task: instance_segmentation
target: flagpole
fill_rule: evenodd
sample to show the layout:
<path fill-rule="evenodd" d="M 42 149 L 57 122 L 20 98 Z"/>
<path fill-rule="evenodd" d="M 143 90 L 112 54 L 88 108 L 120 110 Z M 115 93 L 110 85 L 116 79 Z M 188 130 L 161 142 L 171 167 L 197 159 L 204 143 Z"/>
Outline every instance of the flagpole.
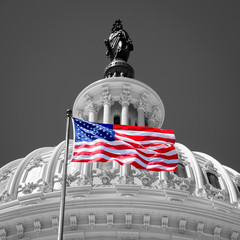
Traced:
<path fill-rule="evenodd" d="M 63 168 L 62 181 L 62 188 L 60 204 L 59 220 L 58 235 L 58 240 L 63 240 L 64 219 L 65 206 L 66 188 L 67 171 L 68 155 L 69 143 L 70 127 L 70 123 L 72 116 L 72 110 L 68 109 L 66 112 L 67 116 L 66 130 L 65 147 L 65 152 Z"/>

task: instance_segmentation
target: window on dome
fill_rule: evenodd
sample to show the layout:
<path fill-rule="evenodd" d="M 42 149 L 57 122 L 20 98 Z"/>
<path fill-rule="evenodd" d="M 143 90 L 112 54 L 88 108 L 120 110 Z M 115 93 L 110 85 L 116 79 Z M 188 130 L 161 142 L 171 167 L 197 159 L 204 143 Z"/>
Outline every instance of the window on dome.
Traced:
<path fill-rule="evenodd" d="M 207 175 L 209 183 L 214 187 L 218 189 L 222 189 L 221 188 L 218 177 L 212 173 L 211 172 L 207 172 Z"/>
<path fill-rule="evenodd" d="M 185 166 L 181 163 L 178 163 L 178 166 L 176 172 L 175 170 L 175 174 L 179 177 L 183 178 L 187 178 L 188 177 L 187 174 Z"/>

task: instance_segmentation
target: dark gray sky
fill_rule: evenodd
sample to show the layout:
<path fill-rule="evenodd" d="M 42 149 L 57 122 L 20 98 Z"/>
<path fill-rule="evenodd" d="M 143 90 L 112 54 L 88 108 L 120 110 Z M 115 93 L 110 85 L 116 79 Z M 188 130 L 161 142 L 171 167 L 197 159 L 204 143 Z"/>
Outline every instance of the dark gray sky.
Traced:
<path fill-rule="evenodd" d="M 65 110 L 72 107 L 75 99 L 81 90 L 91 83 L 103 77 L 103 70 L 109 62 L 105 55 L 106 50 L 103 42 L 109 35 L 113 23 L 118 17 L 122 19 L 124 28 L 129 33 L 135 48 L 130 57 L 129 62 L 135 69 L 135 78 L 146 83 L 158 93 L 164 103 L 166 114 L 163 129 L 174 129 L 177 141 L 185 145 L 191 150 L 207 153 L 222 163 L 240 172 L 239 145 L 240 124 L 239 101 L 239 90 L 240 22 L 240 2 L 215 0 L 207 1 L 164 1 L 156 0 L 146 1 L 134 0 L 116 1 L 112 0 L 96 1 L 8 1 L 0 0 L 0 72 L 1 86 L 0 90 L 1 116 L 1 166 L 11 161 L 25 156 L 33 150 L 42 147 L 56 145 L 65 138 Z"/>

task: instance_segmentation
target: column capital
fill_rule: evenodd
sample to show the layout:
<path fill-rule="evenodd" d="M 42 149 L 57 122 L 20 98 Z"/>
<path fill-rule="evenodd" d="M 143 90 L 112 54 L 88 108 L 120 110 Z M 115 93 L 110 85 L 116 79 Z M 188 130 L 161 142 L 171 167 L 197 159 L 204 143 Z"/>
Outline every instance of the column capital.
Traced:
<path fill-rule="evenodd" d="M 84 114 L 84 110 L 83 109 L 79 109 L 78 111 L 77 109 L 77 118 L 87 121 L 88 118 L 87 115 Z"/>
<path fill-rule="evenodd" d="M 135 102 L 134 106 L 137 110 L 142 109 L 144 110 L 145 113 L 148 106 L 149 106 L 149 102 L 148 100 L 149 94 L 148 96 L 147 92 L 143 92 L 140 96 L 139 100 Z"/>
<path fill-rule="evenodd" d="M 161 118 L 160 120 L 158 116 L 159 108 L 158 106 L 154 106 L 153 105 L 152 110 L 151 112 L 147 112 L 146 114 L 146 118 L 147 118 L 149 123 L 151 123 L 149 122 L 153 123 L 153 125 L 153 127 L 159 127 L 157 126 L 161 125 Z M 152 124 L 150 124 L 148 125 L 152 125 Z"/>
<path fill-rule="evenodd" d="M 84 109 L 89 115 L 89 112 L 92 112 L 97 113 L 99 109 L 99 106 L 95 103 L 93 101 L 93 97 L 91 95 L 87 94 L 84 96 L 84 97 L 86 101 L 86 105 Z"/>
<path fill-rule="evenodd" d="M 96 104 L 92 102 L 89 102 L 87 106 L 86 105 L 85 110 L 89 115 L 89 112 L 92 112 L 97 113 L 99 109 L 99 106 Z"/>
<path fill-rule="evenodd" d="M 109 90 L 109 87 L 106 85 L 102 87 L 103 94 L 102 95 L 101 100 L 103 105 L 107 104 L 111 106 L 112 104 L 113 106 L 114 102 L 112 99 L 112 96 Z"/>
<path fill-rule="evenodd" d="M 132 99 L 132 97 L 130 93 L 130 86 L 128 85 L 124 85 L 122 95 L 121 93 L 119 103 L 122 105 L 126 104 L 129 105 Z"/>

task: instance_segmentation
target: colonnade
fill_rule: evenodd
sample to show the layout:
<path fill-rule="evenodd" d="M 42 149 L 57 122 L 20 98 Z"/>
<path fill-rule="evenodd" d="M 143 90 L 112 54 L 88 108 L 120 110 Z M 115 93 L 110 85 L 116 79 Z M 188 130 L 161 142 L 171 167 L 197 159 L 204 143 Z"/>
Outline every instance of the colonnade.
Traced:
<path fill-rule="evenodd" d="M 138 99 L 133 99 L 130 90 L 130 85 L 124 85 L 121 93 L 119 94 L 118 101 L 121 106 L 121 109 L 119 113 L 120 119 L 120 125 L 129 125 L 129 115 L 130 117 L 129 108 L 130 104 L 134 104 L 133 105 L 137 112 L 137 117 L 136 121 L 138 126 L 145 126 L 145 118 L 149 119 L 148 120 L 148 126 L 156 127 L 159 123 L 157 119 L 157 114 L 159 109 L 155 106 L 151 107 L 149 101 L 149 95 L 146 91 L 140 94 Z M 106 85 L 102 87 L 101 105 L 100 105 L 93 101 L 93 97 L 87 94 L 86 93 L 85 98 L 86 104 L 84 110 L 81 111 L 87 115 L 86 119 L 91 122 L 97 122 L 98 117 L 97 116 L 98 112 L 101 107 L 103 108 L 103 114 L 102 119 L 103 123 L 108 124 L 113 123 L 111 111 L 111 107 L 114 103 L 114 101 L 111 93 L 109 87 Z M 124 165 L 120 167 L 120 175 L 124 180 L 127 176 L 131 176 L 131 165 Z M 92 169 L 92 164 L 84 163 L 81 172 L 83 176 L 88 178 L 91 177 Z M 119 164 L 115 161 L 113 161 L 113 168 L 119 168 Z M 152 112 L 147 112 L 147 110 L 152 109 Z"/>

